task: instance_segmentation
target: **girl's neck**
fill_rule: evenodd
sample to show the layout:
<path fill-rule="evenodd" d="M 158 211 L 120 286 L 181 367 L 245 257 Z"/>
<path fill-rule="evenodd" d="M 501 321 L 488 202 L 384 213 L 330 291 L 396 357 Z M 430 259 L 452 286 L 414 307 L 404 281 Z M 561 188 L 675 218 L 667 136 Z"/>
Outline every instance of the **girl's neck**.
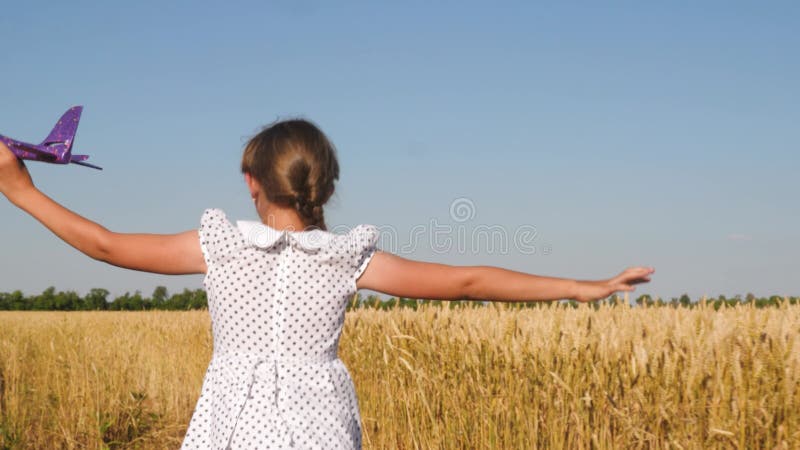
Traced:
<path fill-rule="evenodd" d="M 294 208 L 273 204 L 266 204 L 261 208 L 257 207 L 259 216 L 262 222 L 272 228 L 282 231 L 286 230 L 291 231 L 303 231 L 306 227 L 300 216 Z"/>

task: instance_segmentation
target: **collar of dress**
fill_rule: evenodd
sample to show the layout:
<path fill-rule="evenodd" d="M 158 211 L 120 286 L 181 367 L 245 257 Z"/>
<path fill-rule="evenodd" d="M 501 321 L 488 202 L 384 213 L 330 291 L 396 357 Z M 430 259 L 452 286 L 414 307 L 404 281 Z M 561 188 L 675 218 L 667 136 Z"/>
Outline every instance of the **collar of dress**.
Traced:
<path fill-rule="evenodd" d="M 328 245 L 333 237 L 333 235 L 323 230 L 316 229 L 304 231 L 298 231 L 278 230 L 256 221 L 236 221 L 237 227 L 241 233 L 247 245 L 264 249 L 268 249 L 273 247 L 281 241 L 287 241 L 304 250 L 314 252 Z"/>

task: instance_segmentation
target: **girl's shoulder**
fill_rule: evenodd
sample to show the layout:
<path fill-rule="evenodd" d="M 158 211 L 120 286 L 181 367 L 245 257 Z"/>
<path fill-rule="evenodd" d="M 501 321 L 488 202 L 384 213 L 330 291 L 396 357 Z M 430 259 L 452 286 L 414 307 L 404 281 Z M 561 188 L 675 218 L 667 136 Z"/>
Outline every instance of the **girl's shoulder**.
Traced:
<path fill-rule="evenodd" d="M 228 220 L 227 216 L 223 210 L 214 208 L 209 208 L 204 211 L 201 217 L 199 230 L 201 239 L 204 237 L 208 239 L 216 237 L 217 238 L 228 239 L 232 235 L 238 234 L 235 226 Z"/>
<path fill-rule="evenodd" d="M 201 248 L 206 262 L 209 267 L 243 246 L 244 242 L 241 235 L 238 231 L 230 222 L 227 218 L 226 214 L 220 209 L 211 208 L 205 210 L 202 214 L 198 231 Z"/>

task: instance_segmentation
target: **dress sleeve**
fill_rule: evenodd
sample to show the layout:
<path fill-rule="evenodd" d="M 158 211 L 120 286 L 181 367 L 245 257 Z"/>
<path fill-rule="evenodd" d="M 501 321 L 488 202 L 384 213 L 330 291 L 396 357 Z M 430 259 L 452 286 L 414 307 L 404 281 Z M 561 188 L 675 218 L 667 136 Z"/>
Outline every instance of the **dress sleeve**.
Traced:
<path fill-rule="evenodd" d="M 206 209 L 203 214 L 200 221 L 199 234 L 200 243 L 203 255 L 208 268 L 219 262 L 222 257 L 231 249 L 234 238 L 231 225 L 224 212 L 218 209 Z"/>
<path fill-rule="evenodd" d="M 355 235 L 355 243 L 354 247 L 355 253 L 354 263 L 355 273 L 354 278 L 357 280 L 364 272 L 375 253 L 379 250 L 377 246 L 379 235 L 378 229 L 373 225 L 360 225 L 353 230 Z"/>

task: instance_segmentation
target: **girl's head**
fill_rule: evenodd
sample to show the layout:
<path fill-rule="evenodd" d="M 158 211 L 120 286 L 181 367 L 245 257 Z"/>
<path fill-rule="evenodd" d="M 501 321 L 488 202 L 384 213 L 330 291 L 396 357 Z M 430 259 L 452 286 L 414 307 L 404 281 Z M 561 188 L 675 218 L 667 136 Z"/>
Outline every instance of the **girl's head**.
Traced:
<path fill-rule="evenodd" d="M 304 119 L 293 119 L 275 122 L 267 126 L 250 140 L 245 148 L 240 169 L 260 186 L 268 202 L 295 209 L 303 221 L 305 225 L 325 229 L 323 206 L 333 194 L 335 181 L 339 179 L 339 167 L 334 146 L 316 125 Z"/>

